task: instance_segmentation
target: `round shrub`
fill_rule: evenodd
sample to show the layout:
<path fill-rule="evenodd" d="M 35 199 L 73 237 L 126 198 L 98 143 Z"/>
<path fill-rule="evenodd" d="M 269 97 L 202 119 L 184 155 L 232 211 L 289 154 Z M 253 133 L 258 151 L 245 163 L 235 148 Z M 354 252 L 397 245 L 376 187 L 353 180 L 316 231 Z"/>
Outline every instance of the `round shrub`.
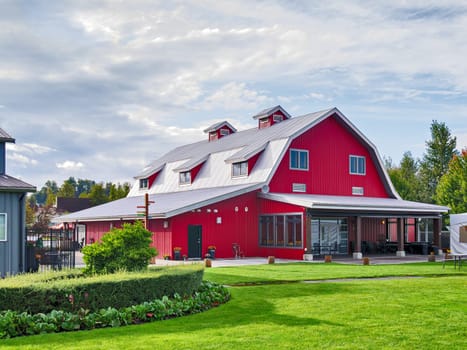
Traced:
<path fill-rule="evenodd" d="M 82 249 L 84 262 L 86 263 L 85 273 L 91 274 L 98 273 L 113 273 L 120 270 L 133 271 L 137 271 L 146 269 L 152 257 L 156 256 L 158 253 L 155 248 L 150 246 L 152 242 L 152 233 L 144 228 L 143 223 L 137 220 L 134 224 L 124 223 L 122 228 L 114 228 L 102 237 L 101 242 L 97 242 L 86 246 Z"/>

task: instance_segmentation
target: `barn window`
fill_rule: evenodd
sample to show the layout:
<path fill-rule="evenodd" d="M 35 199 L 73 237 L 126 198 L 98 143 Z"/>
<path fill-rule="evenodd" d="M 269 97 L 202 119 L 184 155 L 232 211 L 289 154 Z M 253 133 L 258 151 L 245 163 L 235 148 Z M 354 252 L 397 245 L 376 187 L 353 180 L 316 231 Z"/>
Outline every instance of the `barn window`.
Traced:
<path fill-rule="evenodd" d="M 280 247 L 295 248 L 302 248 L 302 238 L 303 234 L 302 229 L 302 214 L 292 214 L 286 215 L 280 214 L 278 215 L 264 215 L 259 217 L 259 245 L 278 248 Z"/>
<path fill-rule="evenodd" d="M 242 162 L 234 163 L 232 165 L 232 177 L 248 176 L 248 162 L 246 161 Z"/>
<path fill-rule="evenodd" d="M 228 129 L 220 129 L 220 135 L 222 136 L 226 136 L 230 134 L 230 130 Z"/>
<path fill-rule="evenodd" d="M 350 174 L 365 175 L 366 173 L 366 161 L 365 157 L 361 156 L 350 155 L 349 158 L 349 168 Z"/>
<path fill-rule="evenodd" d="M 7 214 L 5 213 L 0 213 L 0 241 L 7 241 Z"/>
<path fill-rule="evenodd" d="M 139 182 L 139 188 L 142 189 L 147 189 L 148 187 L 148 179 L 146 178 L 142 179 L 140 179 Z"/>
<path fill-rule="evenodd" d="M 187 172 L 180 172 L 179 177 L 179 184 L 182 185 L 191 184 L 191 172 L 189 171 L 185 171 Z"/>
<path fill-rule="evenodd" d="M 290 152 L 290 169 L 299 170 L 308 170 L 308 151 L 306 150 L 291 149 Z"/>

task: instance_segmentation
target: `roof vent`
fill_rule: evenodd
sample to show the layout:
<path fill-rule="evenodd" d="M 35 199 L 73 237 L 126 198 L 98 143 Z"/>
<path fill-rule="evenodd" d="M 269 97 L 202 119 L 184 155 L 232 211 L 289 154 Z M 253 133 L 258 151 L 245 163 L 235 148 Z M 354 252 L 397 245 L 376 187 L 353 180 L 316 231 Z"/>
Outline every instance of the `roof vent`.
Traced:
<path fill-rule="evenodd" d="M 236 132 L 237 131 L 231 124 L 226 121 L 222 121 L 211 126 L 204 130 L 205 133 L 208 133 L 209 137 L 209 141 L 214 141 L 231 134 Z"/>

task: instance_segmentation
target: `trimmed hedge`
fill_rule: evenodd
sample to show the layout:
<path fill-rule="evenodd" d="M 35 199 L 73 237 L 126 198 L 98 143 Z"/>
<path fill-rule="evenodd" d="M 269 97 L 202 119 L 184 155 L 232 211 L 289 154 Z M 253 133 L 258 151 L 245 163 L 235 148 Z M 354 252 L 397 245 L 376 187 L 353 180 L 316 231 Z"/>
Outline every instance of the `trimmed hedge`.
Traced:
<path fill-rule="evenodd" d="M 120 272 L 113 274 L 86 277 L 81 273 L 75 271 L 69 274 L 63 273 L 56 274 L 50 273 L 44 274 L 42 281 L 36 277 L 23 276 L 13 277 L 0 281 L 0 310 L 9 310 L 34 314 L 51 312 L 53 310 L 59 310 L 69 312 L 75 311 L 81 308 L 92 311 L 110 307 L 118 309 L 138 304 L 143 302 L 177 294 L 182 295 L 190 295 L 198 289 L 202 281 L 204 269 L 201 264 L 194 264 L 156 269 L 152 269 L 142 272 Z"/>
<path fill-rule="evenodd" d="M 97 328 L 114 327 L 166 319 L 201 312 L 226 302 L 230 299 L 230 293 L 224 286 L 205 281 L 193 295 L 185 297 L 175 294 L 173 298 L 164 297 L 121 309 L 109 308 L 102 309 L 96 312 L 91 312 L 82 308 L 75 312 L 67 312 L 54 310 L 49 313 L 30 314 L 25 312 L 7 311 L 0 312 L 0 339 L 37 334 L 81 330 L 88 330 Z"/>

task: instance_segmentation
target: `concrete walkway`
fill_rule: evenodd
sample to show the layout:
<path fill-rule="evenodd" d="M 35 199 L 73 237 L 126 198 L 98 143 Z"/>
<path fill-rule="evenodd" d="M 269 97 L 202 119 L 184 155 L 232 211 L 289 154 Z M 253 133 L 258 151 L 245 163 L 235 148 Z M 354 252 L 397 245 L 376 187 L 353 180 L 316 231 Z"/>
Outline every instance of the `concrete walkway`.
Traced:
<path fill-rule="evenodd" d="M 420 262 L 426 262 L 429 258 L 425 255 L 409 255 L 405 257 L 400 257 L 388 255 L 369 256 L 371 266 L 372 265 L 389 264 L 396 264 Z M 246 257 L 248 258 L 234 259 L 218 259 L 212 260 L 212 267 L 219 267 L 240 266 L 268 264 L 268 259 L 264 257 Z M 193 260 L 181 261 L 157 259 L 156 260 L 155 266 L 166 266 L 188 264 L 204 264 L 204 260 Z M 361 265 L 363 263 L 361 259 L 360 260 L 347 257 L 334 256 L 332 261 L 336 263 Z M 311 261 L 284 259 L 275 258 L 275 263 L 295 263 L 299 262 L 314 263 L 324 263 L 323 257 Z M 76 252 L 76 267 L 84 267 L 84 263 L 80 252 Z M 437 256 L 436 261 L 443 261 L 443 256 Z"/>

